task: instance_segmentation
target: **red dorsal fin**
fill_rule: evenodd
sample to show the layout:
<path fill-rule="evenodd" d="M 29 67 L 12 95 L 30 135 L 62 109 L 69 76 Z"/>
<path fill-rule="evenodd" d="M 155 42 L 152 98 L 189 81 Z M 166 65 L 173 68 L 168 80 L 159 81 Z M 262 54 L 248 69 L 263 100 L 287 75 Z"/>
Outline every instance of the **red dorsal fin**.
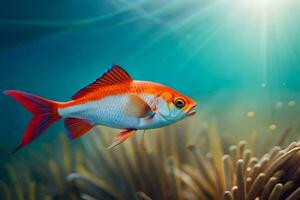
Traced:
<path fill-rule="evenodd" d="M 124 69 L 117 65 L 113 65 L 110 69 L 108 69 L 105 73 L 101 75 L 101 77 L 91 84 L 86 87 L 82 89 L 72 96 L 72 99 L 76 99 L 82 97 L 100 87 L 101 87 L 128 82 L 132 81 L 132 79 L 130 76 Z"/>
<path fill-rule="evenodd" d="M 83 135 L 89 131 L 89 130 L 93 128 L 93 125 L 92 125 L 88 122 L 86 120 L 75 118 L 67 118 L 64 120 L 64 124 L 67 131 L 68 136 L 73 139 L 75 139 Z"/>

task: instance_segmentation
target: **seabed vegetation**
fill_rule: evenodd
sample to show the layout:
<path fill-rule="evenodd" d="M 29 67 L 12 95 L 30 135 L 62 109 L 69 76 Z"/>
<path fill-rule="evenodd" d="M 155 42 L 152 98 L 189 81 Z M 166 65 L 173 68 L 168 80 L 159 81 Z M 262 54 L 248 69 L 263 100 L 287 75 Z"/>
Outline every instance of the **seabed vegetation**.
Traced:
<path fill-rule="evenodd" d="M 271 135 L 262 142 L 254 131 L 245 141 L 235 141 L 234 137 L 222 136 L 213 121 L 207 125 L 196 123 L 192 119 L 171 126 L 146 132 L 143 138 L 142 133 L 130 138 L 121 145 L 112 149 L 106 150 L 112 139 L 112 129 L 97 127 L 88 134 L 74 144 L 60 133 L 60 141 L 53 144 L 46 144 L 36 151 L 26 150 L 6 166 L 11 182 L 0 181 L 0 195 L 6 200 L 32 200 L 69 199 L 100 200 L 106 199 L 151 200 L 221 200 L 296 200 L 300 198 L 300 142 L 296 140 L 286 145 L 291 129 L 287 128 L 282 134 Z"/>

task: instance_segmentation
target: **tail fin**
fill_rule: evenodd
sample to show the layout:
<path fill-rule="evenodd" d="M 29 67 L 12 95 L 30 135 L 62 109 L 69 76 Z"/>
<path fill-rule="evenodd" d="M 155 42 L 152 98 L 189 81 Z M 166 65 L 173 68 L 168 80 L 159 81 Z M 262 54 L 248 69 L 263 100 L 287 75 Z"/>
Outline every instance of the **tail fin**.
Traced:
<path fill-rule="evenodd" d="M 26 130 L 24 134 L 20 144 L 13 150 L 13 154 L 22 147 L 31 143 L 35 139 L 39 136 L 51 125 L 55 122 L 60 119 L 57 109 L 57 103 L 53 101 L 48 100 L 41 97 L 26 93 L 21 91 L 11 90 L 7 90 L 3 93 L 10 96 L 21 104 L 29 111 L 34 115 Z"/>

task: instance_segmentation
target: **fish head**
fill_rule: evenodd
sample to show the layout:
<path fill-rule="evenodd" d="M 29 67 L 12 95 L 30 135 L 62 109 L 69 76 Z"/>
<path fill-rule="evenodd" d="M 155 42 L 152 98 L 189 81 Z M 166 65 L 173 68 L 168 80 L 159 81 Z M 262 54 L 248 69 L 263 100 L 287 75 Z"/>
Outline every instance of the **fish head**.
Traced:
<path fill-rule="evenodd" d="M 161 93 L 158 97 L 157 100 L 157 111 L 165 120 L 170 121 L 177 121 L 193 115 L 197 112 L 196 111 L 195 109 L 197 105 L 196 101 L 188 97 L 173 90 L 172 90 Z"/>

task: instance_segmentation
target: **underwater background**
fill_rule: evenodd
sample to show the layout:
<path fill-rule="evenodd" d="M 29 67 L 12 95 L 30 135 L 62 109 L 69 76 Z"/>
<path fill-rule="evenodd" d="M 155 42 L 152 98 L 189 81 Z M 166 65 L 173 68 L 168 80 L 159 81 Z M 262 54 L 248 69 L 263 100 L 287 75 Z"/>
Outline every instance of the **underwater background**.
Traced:
<path fill-rule="evenodd" d="M 146 139 L 153 140 L 174 127 L 182 128 L 183 132 L 188 132 L 189 128 L 201 124 L 202 128 L 213 127 L 218 130 L 221 146 L 226 147 L 242 140 L 247 140 L 255 135 L 267 151 L 273 146 L 265 143 L 274 141 L 289 130 L 284 148 L 299 137 L 300 127 L 300 2 L 296 0 L 143 0 L 136 1 L 130 0 L 72 0 L 36 1 L 0 0 L 0 90 L 15 89 L 32 93 L 55 101 L 68 101 L 73 94 L 96 79 L 113 64 L 121 65 L 134 79 L 158 82 L 169 86 L 197 100 L 198 104 L 196 116 L 167 128 L 155 130 L 158 134 L 147 134 Z M 49 128 L 46 133 L 30 145 L 13 155 L 9 153 L 19 142 L 31 116 L 23 107 L 5 95 L 0 95 L 1 124 L 0 135 L 0 177 L 12 191 L 15 186 L 9 169 L 16 166 L 27 166 L 26 170 L 36 172 L 33 176 L 39 186 L 47 177 L 41 176 L 35 168 L 26 164 L 43 165 L 41 159 L 35 159 L 46 155 L 43 145 L 52 145 L 47 151 L 59 151 L 64 131 L 61 121 Z M 83 157 L 89 157 L 90 150 L 84 144 L 91 140 L 93 133 L 98 135 L 97 140 L 101 140 L 101 135 L 93 132 L 71 143 L 72 148 L 81 150 L 85 153 Z M 105 129 L 109 142 L 118 130 Z M 200 140 L 207 137 L 198 132 Z M 23 167 L 14 170 L 21 174 Z M 76 152 L 69 154 L 71 161 Z M 50 152 L 49 161 L 55 157 Z M 186 134 L 193 138 L 192 132 Z M 162 143 L 162 147 L 171 145 Z M 98 199 L 104 199 L 105 194 Z M 68 174 L 75 171 L 70 169 Z M 137 149 L 141 147 L 135 143 Z"/>

